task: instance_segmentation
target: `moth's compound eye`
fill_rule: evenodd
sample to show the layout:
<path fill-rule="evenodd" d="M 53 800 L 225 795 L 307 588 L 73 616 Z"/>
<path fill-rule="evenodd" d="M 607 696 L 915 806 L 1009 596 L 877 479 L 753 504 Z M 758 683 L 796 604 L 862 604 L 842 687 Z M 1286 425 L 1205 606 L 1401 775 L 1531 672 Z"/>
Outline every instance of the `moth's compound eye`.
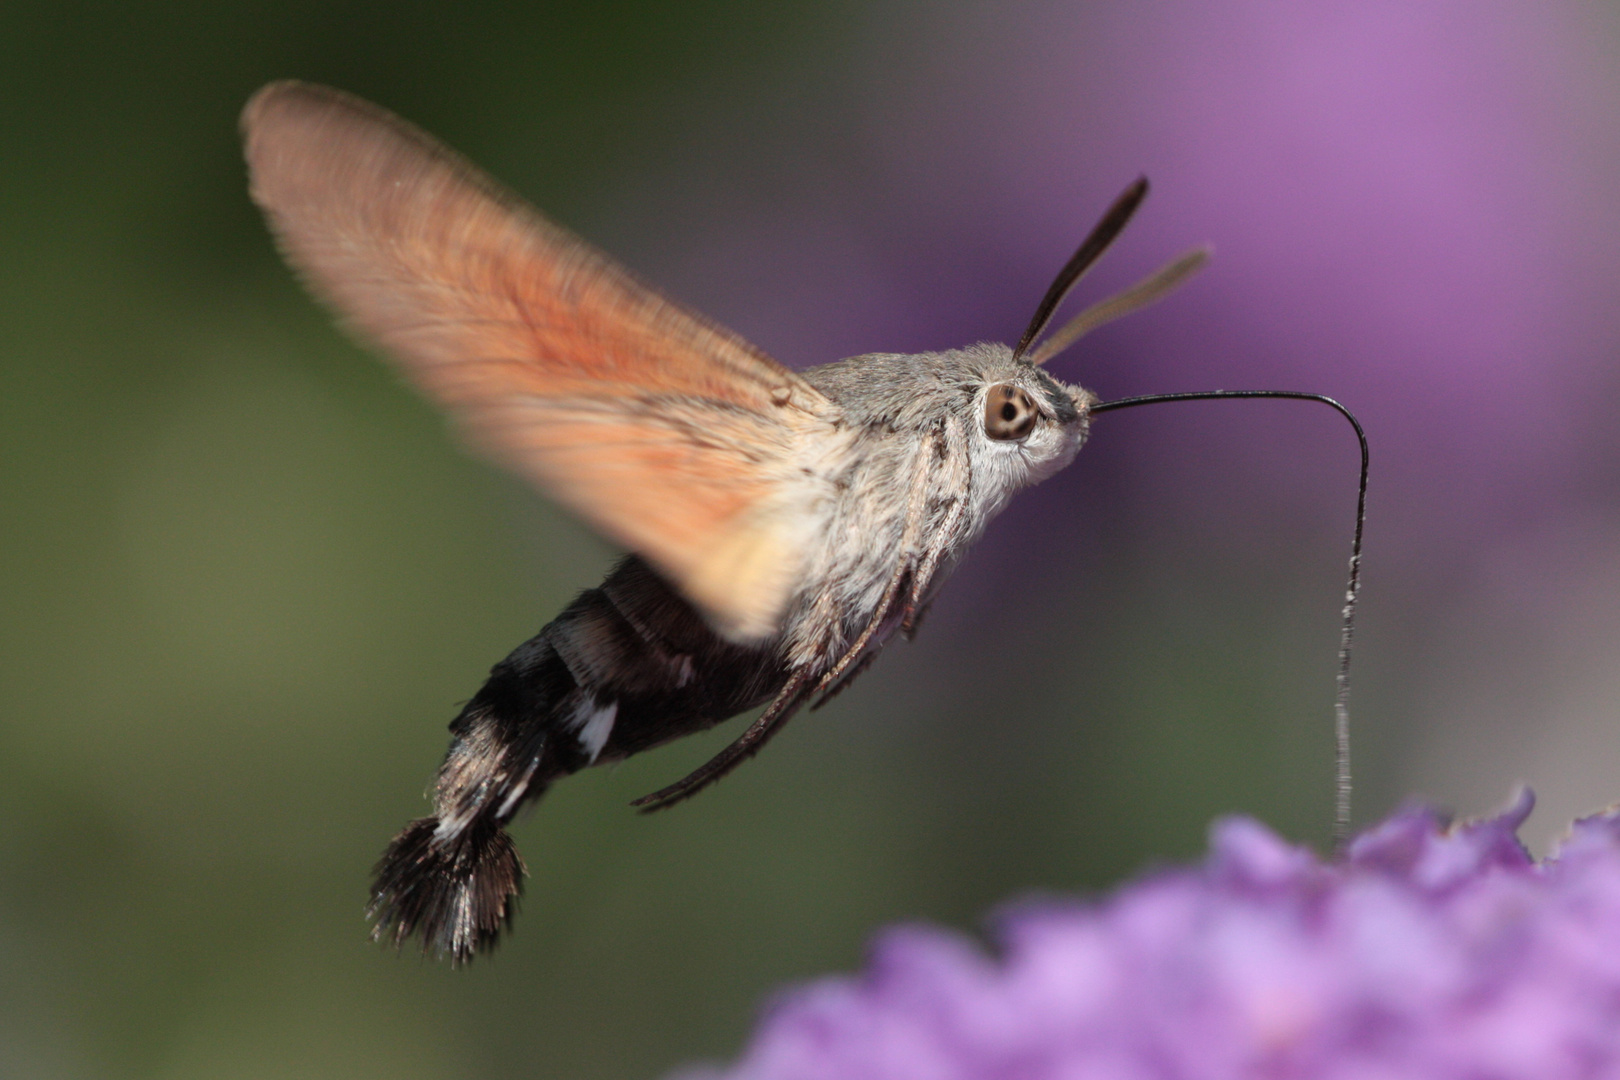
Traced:
<path fill-rule="evenodd" d="M 989 438 L 1004 441 L 1021 439 L 1027 436 L 1035 425 L 1038 415 L 1034 400 L 1026 390 L 1012 383 L 999 383 L 991 386 L 987 391 L 985 411 L 985 431 Z"/>

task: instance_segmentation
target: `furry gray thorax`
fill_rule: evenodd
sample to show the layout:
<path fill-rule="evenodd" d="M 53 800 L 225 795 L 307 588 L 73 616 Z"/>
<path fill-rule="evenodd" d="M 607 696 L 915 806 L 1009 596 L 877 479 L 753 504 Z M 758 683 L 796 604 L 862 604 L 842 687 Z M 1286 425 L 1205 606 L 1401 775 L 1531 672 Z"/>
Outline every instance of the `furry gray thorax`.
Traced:
<path fill-rule="evenodd" d="M 794 666 L 831 662 L 863 631 L 889 582 L 902 572 L 909 575 L 913 624 L 960 556 L 1017 490 L 1041 481 L 1069 463 L 1088 435 L 1091 393 L 1056 381 L 1039 368 L 1013 359 L 1008 346 L 984 343 L 937 353 L 864 355 L 805 370 L 802 376 L 841 408 L 849 438 L 841 461 L 823 463 L 837 491 L 829 522 L 800 579 L 806 583 L 790 609 L 783 636 L 786 659 Z M 1041 411 L 1041 422 L 1021 441 L 997 441 L 986 437 L 981 420 L 988 389 L 1007 382 L 1027 389 Z"/>

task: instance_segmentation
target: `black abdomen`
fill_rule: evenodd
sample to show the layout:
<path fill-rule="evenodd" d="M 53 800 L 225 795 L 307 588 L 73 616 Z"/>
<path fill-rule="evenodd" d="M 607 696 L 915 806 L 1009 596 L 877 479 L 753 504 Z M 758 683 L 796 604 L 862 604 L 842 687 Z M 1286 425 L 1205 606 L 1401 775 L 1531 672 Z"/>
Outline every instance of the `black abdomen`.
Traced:
<path fill-rule="evenodd" d="M 696 611 L 636 556 L 623 559 L 600 587 L 585 591 L 553 621 L 493 668 L 486 682 L 451 725 L 453 740 L 434 787 L 435 815 L 411 823 L 393 842 L 377 866 L 370 909 L 377 939 L 399 943 L 419 932 L 424 949 L 462 960 L 491 945 L 511 915 L 525 870 L 503 827 L 522 805 L 537 798 L 552 781 L 597 762 L 617 760 L 711 726 L 770 699 L 788 678 L 774 647 L 746 648 L 719 639 Z"/>

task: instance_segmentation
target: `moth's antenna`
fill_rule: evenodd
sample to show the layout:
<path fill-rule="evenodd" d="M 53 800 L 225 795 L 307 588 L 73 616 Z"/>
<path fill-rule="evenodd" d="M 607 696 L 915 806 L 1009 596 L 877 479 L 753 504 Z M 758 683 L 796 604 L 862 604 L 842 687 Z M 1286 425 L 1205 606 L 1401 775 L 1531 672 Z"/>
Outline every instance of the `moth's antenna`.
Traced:
<path fill-rule="evenodd" d="M 1111 410 L 1165 402 L 1241 398 L 1293 399 L 1319 402 L 1334 409 L 1351 424 L 1359 441 L 1361 460 L 1356 517 L 1342 619 L 1335 701 L 1335 775 L 1336 791 L 1333 835 L 1336 847 L 1342 848 L 1349 838 L 1352 793 L 1349 730 L 1350 669 L 1355 610 L 1360 586 L 1360 566 L 1366 509 L 1369 463 L 1368 441 L 1362 426 L 1354 415 L 1338 401 L 1324 395 L 1293 391 L 1217 391 L 1157 394 L 1125 398 L 1093 405 L 1089 411 L 1094 414 Z"/>
<path fill-rule="evenodd" d="M 1120 234 L 1146 196 L 1149 186 L 1146 177 L 1140 177 L 1120 195 L 1058 274 L 1040 303 L 1030 323 L 1013 351 L 1013 359 L 1017 361 L 1045 329 L 1056 310 L 1071 289 Z"/>
<path fill-rule="evenodd" d="M 1100 326 L 1154 303 L 1175 289 L 1206 263 L 1214 252 L 1206 245 L 1187 252 L 1124 291 L 1087 308 L 1040 344 L 1029 357 L 1029 363 L 1039 366 L 1064 351 L 1080 338 Z"/>

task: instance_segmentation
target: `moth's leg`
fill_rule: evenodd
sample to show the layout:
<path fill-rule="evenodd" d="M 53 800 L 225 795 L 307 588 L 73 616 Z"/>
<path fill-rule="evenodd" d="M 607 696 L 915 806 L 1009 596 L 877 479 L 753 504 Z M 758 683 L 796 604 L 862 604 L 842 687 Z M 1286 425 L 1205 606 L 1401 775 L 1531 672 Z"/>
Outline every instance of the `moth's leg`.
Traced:
<path fill-rule="evenodd" d="M 908 499 L 906 517 L 899 546 L 900 558 L 876 610 L 855 642 L 824 675 L 810 695 L 818 697 L 811 709 L 818 709 L 843 689 L 869 665 L 877 650 L 867 651 L 869 647 L 878 646 L 893 628 L 889 617 L 895 602 L 908 580 L 915 584 L 917 564 L 914 558 L 925 515 L 930 471 L 936 453 L 941 456 L 948 454 L 946 429 L 942 426 L 933 440 L 926 442 L 917 454 Z M 901 622 L 909 617 L 910 601 L 902 611 Z"/>
<path fill-rule="evenodd" d="M 901 557 L 874 613 L 857 639 L 807 692 L 805 688 L 812 676 L 808 666 L 797 669 L 778 696 L 738 739 L 698 769 L 676 783 L 631 803 L 645 814 L 666 808 L 690 797 L 723 777 L 755 754 L 797 711 L 806 700 L 821 694 L 817 708 L 866 666 L 862 656 L 884 625 L 910 573 L 924 509 L 928 475 L 934 447 L 927 443 L 917 454 L 900 545 Z M 860 659 L 862 664 L 850 669 Z"/>
<path fill-rule="evenodd" d="M 872 650 L 861 657 L 845 672 L 839 682 L 826 689 L 810 707 L 811 711 L 818 710 L 852 684 L 877 658 L 878 651 Z"/>
<path fill-rule="evenodd" d="M 646 813 L 662 810 L 688 798 L 717 781 L 759 751 L 772 735 L 781 729 L 800 707 L 807 696 L 804 689 L 810 678 L 809 670 L 801 667 L 791 675 L 787 683 L 761 715 L 746 729 L 742 735 L 712 759 L 679 781 L 655 792 L 634 800 L 631 805 Z"/>
<path fill-rule="evenodd" d="M 949 509 L 944 520 L 932 535 L 929 545 L 912 576 L 900 630 L 908 638 L 914 633 L 920 621 L 926 593 L 941 560 L 952 547 L 955 532 L 962 522 L 971 493 L 971 470 L 967 467 L 968 457 L 965 433 L 955 419 L 948 419 L 941 432 L 941 451 L 944 479 L 940 486 L 949 493 Z"/>
<path fill-rule="evenodd" d="M 952 500 L 952 505 L 935 540 L 923 557 L 911 579 L 900 627 L 900 632 L 910 639 L 919 624 L 924 608 L 924 597 L 930 581 L 941 559 L 950 546 L 950 536 L 958 526 L 965 511 L 966 499 L 958 497 Z"/>
<path fill-rule="evenodd" d="M 812 675 L 809 668 L 799 668 L 763 713 L 731 744 L 695 771 L 673 784 L 633 801 L 631 805 L 646 813 L 662 810 L 688 798 L 719 780 L 758 752 L 772 736 L 782 729 L 808 698 L 823 694 L 812 708 L 818 708 L 843 686 L 841 677 L 853 678 L 865 665 L 849 670 L 870 643 L 892 608 L 908 571 L 907 564 L 903 563 L 891 579 L 876 611 L 861 634 L 811 690 L 804 690 Z"/>
<path fill-rule="evenodd" d="M 883 626 L 910 571 L 909 565 L 903 561 L 889 583 L 877 609 L 860 635 L 818 682 L 808 696 L 819 696 L 812 706 L 812 711 L 819 708 L 839 692 L 869 664 L 876 652 L 863 654 Z"/>

